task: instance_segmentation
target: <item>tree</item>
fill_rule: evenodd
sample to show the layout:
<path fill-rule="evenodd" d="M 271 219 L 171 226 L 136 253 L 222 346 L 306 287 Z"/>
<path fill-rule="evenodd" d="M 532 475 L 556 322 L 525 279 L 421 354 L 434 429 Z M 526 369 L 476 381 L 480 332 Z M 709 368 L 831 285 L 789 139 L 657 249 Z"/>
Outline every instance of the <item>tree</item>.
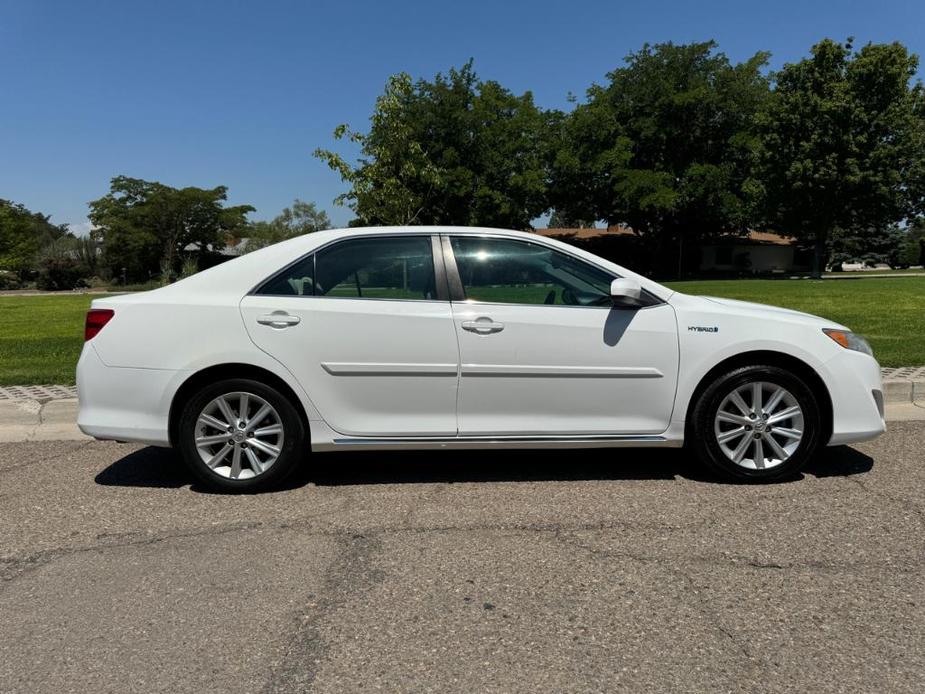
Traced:
<path fill-rule="evenodd" d="M 249 252 L 294 237 L 330 228 L 331 223 L 325 211 L 317 209 L 315 203 L 296 199 L 291 207 L 284 208 L 279 215 L 269 222 L 263 221 L 252 222 L 243 233 L 247 236 L 248 240 L 244 251 Z"/>
<path fill-rule="evenodd" d="M 916 265 L 921 265 L 925 266 L 925 217 L 918 217 L 908 227 L 901 246 L 900 255 L 900 264 L 905 266 Z"/>
<path fill-rule="evenodd" d="M 880 229 L 869 229 L 833 230 L 829 244 L 828 257 L 833 267 L 838 267 L 846 263 L 862 263 L 870 267 L 882 263 L 892 266 L 900 265 L 906 233 L 894 224 Z"/>
<path fill-rule="evenodd" d="M 25 281 L 30 273 L 36 269 L 37 256 L 41 248 L 59 239 L 70 236 L 65 225 L 55 225 L 50 222 L 50 217 L 37 212 L 32 212 L 20 204 L 0 199 L 0 270 L 7 270 L 17 273 L 21 281 Z"/>
<path fill-rule="evenodd" d="M 755 140 L 752 121 L 768 96 L 769 82 L 763 72 L 768 55 L 760 52 L 744 63 L 734 64 L 710 42 L 682 45 L 667 43 L 644 47 L 626 58 L 626 65 L 607 74 L 609 83 L 590 87 L 586 102 L 556 119 L 557 136 L 552 161 L 552 202 L 556 210 L 573 219 L 603 219 L 611 225 L 626 224 L 647 241 L 654 264 L 664 273 L 668 262 L 677 266 L 678 256 L 664 252 L 670 244 L 679 247 L 683 239 L 746 232 L 754 216 L 754 184 L 750 179 Z"/>
<path fill-rule="evenodd" d="M 89 275 L 87 268 L 83 266 L 78 256 L 77 249 L 78 239 L 70 235 L 51 242 L 47 244 L 39 251 L 36 264 L 37 273 L 36 286 L 40 289 L 53 291 L 73 289 L 79 286 L 85 286 L 84 278 Z"/>
<path fill-rule="evenodd" d="M 854 53 L 850 39 L 844 46 L 826 38 L 812 48 L 810 57 L 786 66 L 776 75 L 776 89 L 758 120 L 762 144 L 759 153 L 758 177 L 762 185 L 768 226 L 814 245 L 814 274 L 818 275 L 825 266 L 828 245 L 836 229 L 864 237 L 868 230 L 883 230 L 922 210 L 925 189 L 925 103 L 921 82 L 910 86 L 919 61 L 900 44 L 868 44 Z"/>
<path fill-rule="evenodd" d="M 494 81 L 479 81 L 470 61 L 460 69 L 451 69 L 447 75 L 438 74 L 433 81 L 413 80 L 404 73 L 389 78 L 384 94 L 378 97 L 368 133 L 358 133 L 341 124 L 333 133 L 336 140 L 346 139 L 360 146 L 362 156 L 354 166 L 339 154 L 322 148 L 315 151 L 351 188 L 336 201 L 351 206 L 361 224 L 435 224 L 499 226 L 528 229 L 531 220 L 546 210 L 546 116 L 535 106 L 529 91 L 518 97 Z"/>
<path fill-rule="evenodd" d="M 192 244 L 200 257 L 224 247 L 227 238 L 237 236 L 246 223 L 246 215 L 255 209 L 248 205 L 224 207 L 228 189 L 222 185 L 212 189 L 190 187 L 179 189 L 162 184 L 123 176 L 112 178 L 110 194 L 90 203 L 90 219 L 95 226 L 90 235 L 103 244 L 103 263 L 113 276 L 121 276 L 133 280 L 146 280 L 161 271 L 173 278 L 178 270 L 183 249 Z"/>

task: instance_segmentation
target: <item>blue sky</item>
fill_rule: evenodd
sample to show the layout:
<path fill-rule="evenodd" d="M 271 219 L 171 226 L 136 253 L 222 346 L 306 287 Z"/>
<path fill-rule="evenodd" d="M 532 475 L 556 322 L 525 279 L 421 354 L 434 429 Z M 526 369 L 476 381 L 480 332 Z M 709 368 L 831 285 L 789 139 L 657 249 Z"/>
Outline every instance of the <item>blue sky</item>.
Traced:
<path fill-rule="evenodd" d="M 519 93 L 531 89 L 539 106 L 564 108 L 569 91 L 579 95 L 645 42 L 717 40 L 728 56 L 739 61 L 759 50 L 772 51 L 772 68 L 800 58 L 822 37 L 856 37 L 856 43 L 900 40 L 918 54 L 925 53 L 925 2 L 912 0 L 871 2 L 652 0 L 645 2 L 515 2 L 470 0 L 456 3 L 385 0 L 378 2 L 291 2 L 79 0 L 64 1 L 0 0 L 0 196 L 53 215 L 54 222 L 86 223 L 87 202 L 106 193 L 111 176 L 124 174 L 181 186 L 228 185 L 231 203 L 252 203 L 258 210 L 253 218 L 270 218 L 296 197 L 317 202 L 340 225 L 352 218 L 349 209 L 333 207 L 332 199 L 343 189 L 338 177 L 310 154 L 316 146 L 332 147 L 331 131 L 342 121 L 362 130 L 388 75 L 402 70 L 425 78 L 474 58 L 477 72 Z"/>

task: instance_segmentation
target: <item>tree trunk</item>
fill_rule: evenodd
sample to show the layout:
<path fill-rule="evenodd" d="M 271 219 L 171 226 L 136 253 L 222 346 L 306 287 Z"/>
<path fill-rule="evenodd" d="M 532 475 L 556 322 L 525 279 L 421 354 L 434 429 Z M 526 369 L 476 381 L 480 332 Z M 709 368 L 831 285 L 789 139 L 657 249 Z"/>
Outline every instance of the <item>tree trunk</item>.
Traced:
<path fill-rule="evenodd" d="M 175 247 L 172 242 L 168 242 L 165 247 L 165 263 L 168 276 L 168 281 L 171 281 L 174 268 L 175 256 L 174 258 L 175 251 Z"/>
<path fill-rule="evenodd" d="M 811 276 L 816 279 L 820 279 L 824 271 L 827 258 L 827 246 L 828 230 L 817 232 L 814 247 L 813 264 Z"/>
<path fill-rule="evenodd" d="M 683 232 L 679 234 L 679 245 L 677 279 L 680 280 L 683 278 L 683 266 L 684 236 Z"/>

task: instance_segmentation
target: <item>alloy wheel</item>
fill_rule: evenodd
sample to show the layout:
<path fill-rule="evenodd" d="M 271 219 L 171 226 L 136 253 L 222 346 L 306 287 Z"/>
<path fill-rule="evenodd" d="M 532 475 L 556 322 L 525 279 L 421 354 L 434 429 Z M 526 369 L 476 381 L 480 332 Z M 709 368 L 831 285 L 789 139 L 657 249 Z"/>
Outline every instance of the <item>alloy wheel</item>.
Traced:
<path fill-rule="evenodd" d="M 256 394 L 245 392 L 232 392 L 221 395 L 209 402 L 199 414 L 194 431 L 196 448 L 203 462 L 216 474 L 229 479 L 249 479 L 266 472 L 277 460 L 282 450 L 284 437 L 284 428 L 280 416 L 270 403 Z"/>
<path fill-rule="evenodd" d="M 714 432 L 720 448 L 733 463 L 749 470 L 761 470 L 777 467 L 790 458 L 798 449 L 804 433 L 804 418 L 803 411 L 796 398 L 786 389 L 774 383 L 756 381 L 737 387 L 722 400 L 714 419 Z"/>

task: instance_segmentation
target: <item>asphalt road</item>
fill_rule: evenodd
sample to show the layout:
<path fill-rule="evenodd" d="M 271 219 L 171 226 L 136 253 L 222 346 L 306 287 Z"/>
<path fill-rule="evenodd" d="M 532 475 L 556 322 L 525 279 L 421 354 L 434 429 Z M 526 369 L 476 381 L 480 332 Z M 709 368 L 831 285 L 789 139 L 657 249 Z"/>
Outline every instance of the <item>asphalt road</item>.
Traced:
<path fill-rule="evenodd" d="M 920 692 L 925 678 L 925 457 L 925 423 L 894 423 L 889 434 L 870 444 L 831 450 L 798 481 L 764 486 L 730 486 L 697 476 L 680 451 L 592 451 L 564 453 L 350 454 L 315 456 L 313 468 L 284 491 L 250 497 L 219 496 L 198 491 L 170 452 L 94 442 L 5 443 L 0 456 L 0 692 L 36 692 L 547 691 L 814 691 Z"/>

